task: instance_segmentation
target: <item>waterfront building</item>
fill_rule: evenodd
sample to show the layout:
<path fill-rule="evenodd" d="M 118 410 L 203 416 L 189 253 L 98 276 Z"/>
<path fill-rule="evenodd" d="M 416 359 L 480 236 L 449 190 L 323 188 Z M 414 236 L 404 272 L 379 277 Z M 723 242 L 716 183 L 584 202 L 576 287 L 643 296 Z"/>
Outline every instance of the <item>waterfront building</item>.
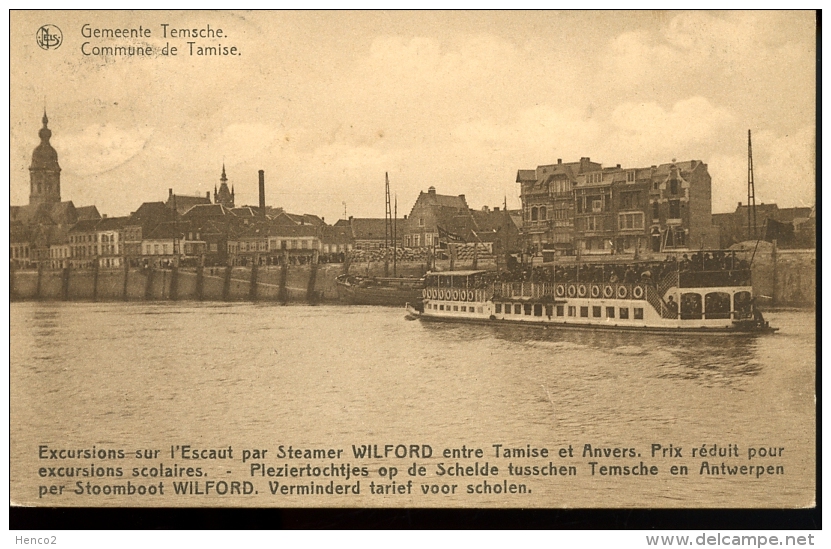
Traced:
<path fill-rule="evenodd" d="M 29 227 L 19 222 L 10 224 L 10 266 L 16 268 L 30 268 L 33 264 L 30 251 L 30 247 L 31 237 Z"/>
<path fill-rule="evenodd" d="M 130 218 L 122 217 L 108 218 L 106 216 L 95 225 L 96 239 L 96 243 L 98 247 L 98 266 L 101 268 L 120 268 L 123 264 L 123 228 Z"/>
<path fill-rule="evenodd" d="M 574 189 L 577 184 L 579 176 L 588 171 L 596 172 L 602 166 L 586 157 L 577 162 L 565 163 L 559 158 L 556 164 L 542 165 L 533 170 L 518 170 L 516 181 L 520 186 L 520 196 L 522 203 L 522 217 L 521 236 L 527 248 L 532 251 L 558 251 L 562 253 L 572 253 L 574 249 L 575 203 Z M 593 186 L 594 181 L 588 183 Z"/>
<path fill-rule="evenodd" d="M 711 181 L 706 164 L 697 160 L 669 163 L 642 168 L 603 167 L 586 157 L 577 162 L 539 166 L 536 170 L 518 170 L 517 181 L 520 185 L 523 206 L 522 235 L 526 249 L 530 252 L 550 257 L 557 253 L 601 254 L 662 252 L 714 247 L 718 245 L 717 232 L 711 221 Z"/>
<path fill-rule="evenodd" d="M 426 193 L 420 192 L 409 214 L 399 226 L 399 231 L 405 247 L 428 247 L 433 248 L 438 247 L 441 239 L 452 240 L 456 234 L 452 229 L 458 229 L 459 224 L 468 225 L 470 216 L 469 209 L 464 195 L 453 196 L 437 194 L 435 187 L 431 186 Z"/>
<path fill-rule="evenodd" d="M 173 265 L 179 258 L 180 245 L 184 239 L 187 223 L 180 221 L 168 221 L 157 224 L 142 241 L 142 259 L 144 265 L 159 267 L 167 267 Z"/>
<path fill-rule="evenodd" d="M 739 202 L 734 212 L 712 214 L 713 224 L 719 229 L 719 236 L 720 246 L 725 248 L 740 242 L 766 237 L 766 223 L 770 220 L 783 224 L 789 224 L 793 230 L 793 234 L 779 235 L 784 237 L 777 238 L 777 246 L 782 247 L 815 247 L 815 233 L 810 228 L 813 208 L 809 207 L 780 208 L 774 203 L 762 203 L 756 205 L 756 235 L 752 235 L 752 228 L 748 230 L 748 219 L 749 207 Z"/>
<path fill-rule="evenodd" d="M 68 233 L 70 249 L 70 266 L 74 268 L 91 268 L 98 262 L 98 234 L 96 228 L 100 220 L 94 219 L 89 219 L 80 221 L 73 225 Z"/>
<path fill-rule="evenodd" d="M 357 218 L 350 216 L 347 220 L 342 219 L 335 222 L 335 227 L 340 227 L 347 228 L 351 234 L 351 239 L 354 244 L 354 249 L 359 250 L 377 250 L 393 246 L 393 242 L 392 225 L 387 226 L 387 220 L 383 218 Z M 398 248 L 407 240 L 402 238 L 401 233 L 404 220 L 398 220 Z"/>
<path fill-rule="evenodd" d="M 321 227 L 308 224 L 301 225 L 272 225 L 269 229 L 267 237 L 267 248 L 271 255 L 276 255 L 287 251 L 290 257 L 302 257 L 306 260 L 311 259 L 314 251 L 322 250 L 320 237 L 322 232 Z"/>
<path fill-rule="evenodd" d="M 148 234 L 160 223 L 166 221 L 172 221 L 174 215 L 171 209 L 167 208 L 164 202 L 158 201 L 156 202 L 144 202 L 134 213 L 133 211 L 123 225 L 122 232 L 122 249 L 124 258 L 131 265 L 136 266 L 140 264 L 140 259 L 143 254 L 142 247 L 143 236 Z"/>
<path fill-rule="evenodd" d="M 193 240 L 193 244 L 201 244 L 201 246 L 195 246 L 192 250 L 201 249 L 204 256 L 204 264 L 209 266 L 226 265 L 228 256 L 227 251 L 227 244 L 230 224 L 237 218 L 230 209 L 221 204 L 212 204 L 206 205 L 202 204 L 194 206 L 182 216 L 182 220 L 188 222 L 192 232 L 198 235 L 198 240 Z"/>
<path fill-rule="evenodd" d="M 52 226 L 49 238 L 49 261 L 48 265 L 50 269 L 62 269 L 70 266 L 71 248 L 69 241 L 68 228 L 64 226 Z"/>
<path fill-rule="evenodd" d="M 352 251 L 354 244 L 351 228 L 345 225 L 336 225 L 334 226 L 327 226 L 322 227 L 320 236 L 321 246 L 322 260 L 328 262 L 340 262 L 344 261 L 346 253 Z"/>

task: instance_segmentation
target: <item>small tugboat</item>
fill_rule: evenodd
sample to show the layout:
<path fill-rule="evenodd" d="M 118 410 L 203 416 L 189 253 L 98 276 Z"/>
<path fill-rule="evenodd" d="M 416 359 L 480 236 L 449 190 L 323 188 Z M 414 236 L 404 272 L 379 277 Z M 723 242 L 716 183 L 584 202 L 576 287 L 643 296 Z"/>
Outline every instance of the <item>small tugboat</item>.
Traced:
<path fill-rule="evenodd" d="M 373 277 L 343 274 L 337 277 L 336 281 L 339 299 L 349 304 L 394 306 L 401 307 L 420 298 L 424 287 L 424 278 L 388 277 Z"/>
<path fill-rule="evenodd" d="M 673 257 L 657 262 L 601 263 L 534 268 L 512 273 L 500 273 L 484 271 L 427 272 L 421 299 L 406 305 L 410 318 L 441 321 L 498 322 L 552 326 L 666 333 L 702 333 L 707 334 L 772 333 L 776 331 L 764 319 L 753 298 L 749 263 L 737 259 L 735 251 L 701 251 L 689 258 L 685 253 L 681 259 Z"/>

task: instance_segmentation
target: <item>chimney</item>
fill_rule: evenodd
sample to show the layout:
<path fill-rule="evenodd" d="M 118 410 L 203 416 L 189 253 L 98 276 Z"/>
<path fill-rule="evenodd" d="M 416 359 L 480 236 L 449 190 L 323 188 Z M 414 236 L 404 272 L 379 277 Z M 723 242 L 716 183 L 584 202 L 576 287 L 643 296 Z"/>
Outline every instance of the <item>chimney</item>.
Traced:
<path fill-rule="evenodd" d="M 580 162 L 580 173 L 588 171 L 590 161 L 590 157 L 581 157 Z"/>
<path fill-rule="evenodd" d="M 210 191 L 207 191 L 206 194 L 206 198 L 210 203 Z"/>
<path fill-rule="evenodd" d="M 434 195 L 436 194 L 436 190 L 435 187 L 432 186 L 428 188 L 428 193 Z"/>
<path fill-rule="evenodd" d="M 740 200 L 738 203 L 738 208 L 741 208 L 742 207 L 742 203 Z"/>
<path fill-rule="evenodd" d="M 622 168 L 621 167 L 621 164 L 617 164 L 616 167 L 618 169 Z"/>
<path fill-rule="evenodd" d="M 497 207 L 494 207 L 493 211 L 498 213 L 499 211 L 500 213 L 500 207 L 496 206 Z"/>
<path fill-rule="evenodd" d="M 107 219 L 107 214 L 102 214 L 102 218 L 104 219 Z"/>
<path fill-rule="evenodd" d="M 169 200 L 172 199 L 173 195 L 173 189 L 171 188 L 169 188 Z"/>
<path fill-rule="evenodd" d="M 557 164 L 562 164 L 562 159 L 560 158 L 557 159 Z"/>
<path fill-rule="evenodd" d="M 463 194 L 459 194 L 461 195 L 458 195 L 461 200 L 466 203 L 465 195 Z"/>
<path fill-rule="evenodd" d="M 264 174 L 264 170 L 258 170 L 259 178 L 259 204 L 261 215 L 265 215 L 265 191 Z"/>

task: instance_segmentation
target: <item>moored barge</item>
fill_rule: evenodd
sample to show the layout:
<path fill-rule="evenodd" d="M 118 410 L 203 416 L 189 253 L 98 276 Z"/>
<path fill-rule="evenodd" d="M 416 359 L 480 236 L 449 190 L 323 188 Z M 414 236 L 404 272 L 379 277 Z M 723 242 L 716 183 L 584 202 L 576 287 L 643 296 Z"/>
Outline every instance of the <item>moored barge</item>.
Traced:
<path fill-rule="evenodd" d="M 715 334 L 772 333 L 778 330 L 765 321 L 753 297 L 749 264 L 738 260 L 733 252 L 702 252 L 690 258 L 672 259 L 662 262 L 614 263 L 559 267 L 554 269 L 536 268 L 519 276 L 476 270 L 427 273 L 421 300 L 407 304 L 408 313 L 413 317 L 428 321 L 498 322 L 564 327 L 671 333 L 710 333 Z"/>
<path fill-rule="evenodd" d="M 424 284 L 424 278 L 374 277 L 344 274 L 336 277 L 336 283 L 339 299 L 344 302 L 357 305 L 376 305 L 401 307 L 420 298 Z"/>

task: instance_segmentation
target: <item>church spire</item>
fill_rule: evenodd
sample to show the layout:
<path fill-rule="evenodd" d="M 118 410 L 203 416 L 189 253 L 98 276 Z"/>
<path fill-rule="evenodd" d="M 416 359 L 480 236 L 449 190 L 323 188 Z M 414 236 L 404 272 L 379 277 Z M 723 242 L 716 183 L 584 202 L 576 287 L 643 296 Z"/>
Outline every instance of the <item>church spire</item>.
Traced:
<path fill-rule="evenodd" d="M 51 137 L 52 133 L 48 126 L 48 117 L 44 108 L 44 113 L 42 119 L 43 126 L 39 132 L 39 136 L 41 139 L 41 144 L 43 145 L 50 146 L 49 141 Z"/>
<path fill-rule="evenodd" d="M 219 203 L 228 208 L 234 208 L 234 196 L 233 192 L 229 190 L 227 183 L 227 176 L 224 162 L 223 162 L 220 180 L 220 184 L 218 192 L 215 185 L 215 203 Z"/>
<path fill-rule="evenodd" d="M 33 151 L 31 164 L 29 168 L 30 172 L 30 194 L 29 203 L 35 205 L 56 203 L 60 202 L 60 169 L 57 153 L 50 143 L 52 133 L 48 126 L 48 119 L 45 109 L 42 119 L 43 126 L 38 132 L 41 142 Z"/>

